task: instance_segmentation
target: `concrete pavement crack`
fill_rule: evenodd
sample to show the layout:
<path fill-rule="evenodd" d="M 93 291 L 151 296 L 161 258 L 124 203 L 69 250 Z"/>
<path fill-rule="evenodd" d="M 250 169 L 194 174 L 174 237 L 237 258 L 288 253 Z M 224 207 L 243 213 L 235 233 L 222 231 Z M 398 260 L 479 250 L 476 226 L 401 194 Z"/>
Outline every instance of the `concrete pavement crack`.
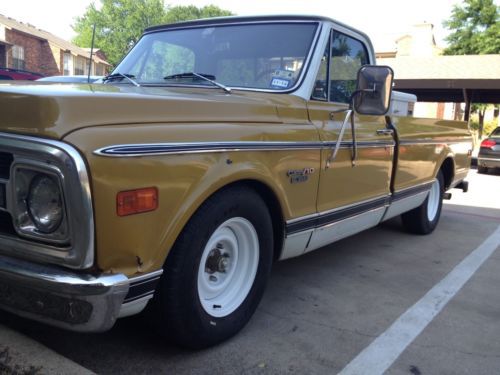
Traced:
<path fill-rule="evenodd" d="M 494 355 L 496 354 L 490 355 L 473 352 L 469 352 L 461 350 L 443 345 L 427 345 L 415 344 L 413 345 L 420 348 L 429 349 L 440 349 L 440 350 L 444 349 L 449 351 L 453 351 L 463 355 L 465 355 L 482 358 L 486 359 L 493 358 L 500 358 L 500 355 Z"/>
<path fill-rule="evenodd" d="M 341 332 L 345 333 L 349 333 L 361 336 L 371 338 L 375 338 L 379 335 L 373 335 L 361 332 L 357 330 L 352 330 L 345 328 L 338 327 L 330 324 L 321 323 L 298 317 L 296 314 L 293 318 L 294 319 L 304 323 L 310 324 L 315 326 L 327 328 L 335 330 Z M 261 308 L 259 308 L 259 311 L 264 313 L 275 318 L 282 320 L 291 320 L 292 318 L 280 316 L 272 313 Z"/>

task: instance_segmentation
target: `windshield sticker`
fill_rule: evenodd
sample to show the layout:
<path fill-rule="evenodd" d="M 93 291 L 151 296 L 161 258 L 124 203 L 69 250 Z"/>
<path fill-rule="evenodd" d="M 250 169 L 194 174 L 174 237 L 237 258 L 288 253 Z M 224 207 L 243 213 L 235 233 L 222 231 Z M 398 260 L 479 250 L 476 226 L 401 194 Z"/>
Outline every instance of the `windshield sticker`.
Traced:
<path fill-rule="evenodd" d="M 293 79 L 294 73 L 294 72 L 289 70 L 285 70 L 275 69 L 277 70 L 273 71 L 272 76 L 274 78 L 284 78 L 289 80 Z"/>
<path fill-rule="evenodd" d="M 284 89 L 288 88 L 291 82 L 291 81 L 287 79 L 277 78 L 273 78 L 271 82 L 271 87 L 274 88 L 280 89 Z"/>

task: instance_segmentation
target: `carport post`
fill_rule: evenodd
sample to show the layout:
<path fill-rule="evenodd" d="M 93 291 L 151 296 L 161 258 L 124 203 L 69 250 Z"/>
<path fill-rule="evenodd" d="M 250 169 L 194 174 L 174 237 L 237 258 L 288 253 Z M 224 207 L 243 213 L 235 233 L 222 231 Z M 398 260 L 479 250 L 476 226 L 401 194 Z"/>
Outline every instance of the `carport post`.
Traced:
<path fill-rule="evenodd" d="M 465 121 L 469 122 L 471 106 L 471 94 L 470 96 L 466 88 L 463 89 L 463 94 L 465 105 L 464 117 L 464 121 Z"/>

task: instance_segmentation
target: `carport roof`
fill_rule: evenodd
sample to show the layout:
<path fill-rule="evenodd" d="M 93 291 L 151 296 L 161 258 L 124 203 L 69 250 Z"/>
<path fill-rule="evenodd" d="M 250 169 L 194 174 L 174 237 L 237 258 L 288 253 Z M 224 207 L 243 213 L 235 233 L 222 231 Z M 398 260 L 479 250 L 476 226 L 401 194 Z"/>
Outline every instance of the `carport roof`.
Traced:
<path fill-rule="evenodd" d="M 459 56 L 443 56 L 421 57 L 406 56 L 394 58 L 381 58 L 377 60 L 380 65 L 388 65 L 392 67 L 395 73 L 395 89 L 416 94 L 420 101 L 430 101 L 459 102 L 466 101 L 466 95 L 474 102 L 500 103 L 500 55 L 461 55 Z"/>

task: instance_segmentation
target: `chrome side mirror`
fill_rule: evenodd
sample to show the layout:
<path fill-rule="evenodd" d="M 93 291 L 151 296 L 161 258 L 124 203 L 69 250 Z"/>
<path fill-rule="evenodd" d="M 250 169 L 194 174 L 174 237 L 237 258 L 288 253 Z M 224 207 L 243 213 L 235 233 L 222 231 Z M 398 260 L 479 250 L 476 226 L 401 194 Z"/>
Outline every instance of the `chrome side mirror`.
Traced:
<path fill-rule="evenodd" d="M 388 66 L 366 65 L 360 68 L 358 72 L 357 83 L 357 88 L 352 97 L 352 104 L 355 111 L 360 114 L 365 115 L 385 115 L 389 109 L 394 74 L 392 69 Z"/>

